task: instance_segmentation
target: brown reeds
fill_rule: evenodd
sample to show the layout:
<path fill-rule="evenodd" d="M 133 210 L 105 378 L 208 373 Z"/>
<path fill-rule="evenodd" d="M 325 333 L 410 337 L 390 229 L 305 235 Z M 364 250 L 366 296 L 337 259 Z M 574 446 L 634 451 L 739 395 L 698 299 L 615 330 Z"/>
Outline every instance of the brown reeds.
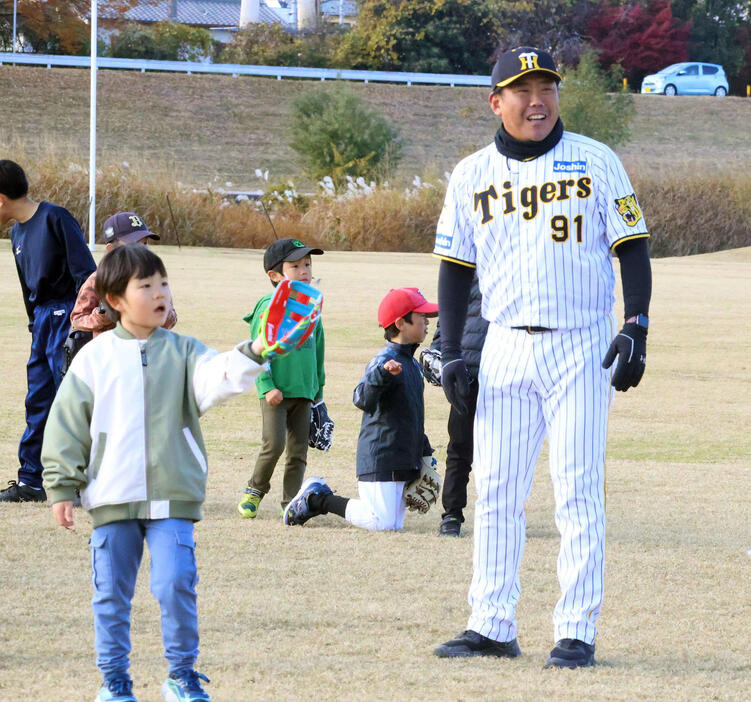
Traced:
<path fill-rule="evenodd" d="M 303 237 L 307 243 L 335 250 L 426 252 L 432 249 L 436 225 L 445 192 L 445 182 L 426 183 L 417 178 L 412 188 L 373 187 L 361 181 L 337 196 L 320 193 L 301 198 L 275 199 L 270 213 L 277 236 Z M 181 185 L 176 174 L 140 172 L 124 163 L 104 165 L 97 173 L 97 240 L 104 220 L 115 211 L 136 211 L 162 238 L 163 243 L 213 247 L 265 248 L 275 235 L 259 203 L 251 199 L 237 200 L 210 186 L 199 190 Z M 636 168 L 631 177 L 652 235 L 651 250 L 654 257 L 689 255 L 751 245 L 751 175 L 744 173 L 709 173 L 686 164 L 657 172 Z M 68 208 L 87 229 L 88 203 L 88 167 L 67 155 L 50 152 L 44 157 L 25 164 L 22 149 L 8 155 L 26 166 L 34 197 L 48 200 Z"/>

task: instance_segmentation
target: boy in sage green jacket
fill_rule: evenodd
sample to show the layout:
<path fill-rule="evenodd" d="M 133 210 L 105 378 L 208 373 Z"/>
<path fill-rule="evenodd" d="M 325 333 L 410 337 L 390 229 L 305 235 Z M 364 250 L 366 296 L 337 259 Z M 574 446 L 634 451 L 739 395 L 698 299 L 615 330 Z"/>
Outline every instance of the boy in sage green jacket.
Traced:
<path fill-rule="evenodd" d="M 73 526 L 73 498 L 80 489 L 82 506 L 90 512 L 94 527 L 91 537 L 94 595 L 95 646 L 103 683 L 96 700 L 100 702 L 136 702 L 129 673 L 131 601 L 146 541 L 151 557 L 150 589 L 160 603 L 163 641 L 170 674 L 161 689 L 165 700 L 198 702 L 210 700 L 200 682 L 208 679 L 194 670 L 198 647 L 194 522 L 201 519 L 207 476 L 206 454 L 198 419 L 209 407 L 250 389 L 266 363 L 260 355 L 264 347 L 260 339 L 239 344 L 233 350 L 218 354 L 195 339 L 161 328 L 171 307 L 171 296 L 164 266 L 158 256 L 144 246 L 122 246 L 104 256 L 96 275 L 96 291 L 117 327 L 94 338 L 75 356 L 55 398 L 45 430 L 42 452 L 44 482 L 56 522 L 67 529 Z"/>
<path fill-rule="evenodd" d="M 270 491 L 270 481 L 277 463 L 286 447 L 286 457 L 283 482 L 282 511 L 299 490 L 303 481 L 306 467 L 312 403 L 322 402 L 325 381 L 324 362 L 324 332 L 320 318 L 314 332 L 301 346 L 282 358 L 274 359 L 269 370 L 261 373 L 256 381 L 262 416 L 262 441 L 253 474 L 238 505 L 238 511 L 245 518 L 255 518 L 262 498 Z M 312 255 L 323 255 L 322 249 L 308 247 L 298 240 L 288 238 L 274 241 L 264 253 L 264 268 L 274 287 L 285 278 L 310 284 L 312 280 Z M 252 312 L 243 318 L 249 323 L 252 339 L 258 332 L 262 316 L 272 297 L 271 292 L 260 299 Z"/>

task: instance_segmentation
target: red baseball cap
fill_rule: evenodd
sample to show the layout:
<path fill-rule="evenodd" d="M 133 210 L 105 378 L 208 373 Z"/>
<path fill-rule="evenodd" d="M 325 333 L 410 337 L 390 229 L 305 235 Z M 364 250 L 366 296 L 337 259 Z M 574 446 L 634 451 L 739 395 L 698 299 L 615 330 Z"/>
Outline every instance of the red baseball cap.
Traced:
<path fill-rule="evenodd" d="M 385 328 L 395 323 L 397 319 L 413 311 L 424 314 L 429 317 L 434 317 L 438 315 L 438 304 L 428 302 L 420 290 L 412 287 L 402 287 L 404 288 L 391 289 L 381 302 L 378 309 L 378 321 L 380 326 Z"/>

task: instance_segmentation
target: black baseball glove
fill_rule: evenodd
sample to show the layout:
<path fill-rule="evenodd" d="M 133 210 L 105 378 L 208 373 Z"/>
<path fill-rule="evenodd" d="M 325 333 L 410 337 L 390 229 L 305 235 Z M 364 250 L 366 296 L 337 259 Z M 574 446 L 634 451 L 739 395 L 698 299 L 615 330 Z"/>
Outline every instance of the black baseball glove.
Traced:
<path fill-rule="evenodd" d="M 63 376 L 67 373 L 74 357 L 86 343 L 92 340 L 93 336 L 92 332 L 76 330 L 71 330 L 68 337 L 65 342 L 63 348 L 63 363 L 61 371 Z"/>
<path fill-rule="evenodd" d="M 468 402 L 470 394 L 470 377 L 463 359 L 460 357 L 448 361 L 444 361 L 442 368 L 442 385 L 445 394 L 451 405 L 461 414 L 467 414 L 468 410 Z"/>
<path fill-rule="evenodd" d="M 441 386 L 441 351 L 434 349 L 423 349 L 420 353 L 419 357 L 425 381 L 436 386 Z"/>
<path fill-rule="evenodd" d="M 309 433 L 309 446 L 324 451 L 328 451 L 332 443 L 334 423 L 329 417 L 325 403 L 322 400 L 312 405 L 311 410 L 311 419 Z"/>
<path fill-rule="evenodd" d="M 618 391 L 625 391 L 638 385 L 644 373 L 646 358 L 646 344 L 647 330 L 632 322 L 624 325 L 622 329 L 614 338 L 602 362 L 602 368 L 610 368 L 618 355 L 618 362 L 612 376 L 611 384 Z"/>

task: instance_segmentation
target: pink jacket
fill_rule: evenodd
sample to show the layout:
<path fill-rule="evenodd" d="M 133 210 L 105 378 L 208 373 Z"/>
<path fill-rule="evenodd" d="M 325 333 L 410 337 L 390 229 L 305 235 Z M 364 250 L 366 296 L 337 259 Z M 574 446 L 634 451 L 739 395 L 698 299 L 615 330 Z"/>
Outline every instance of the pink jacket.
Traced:
<path fill-rule="evenodd" d="M 72 329 L 93 332 L 94 338 L 102 332 L 115 328 L 115 323 L 107 315 L 99 311 L 100 299 L 95 291 L 96 270 L 89 277 L 84 283 L 79 290 L 75 305 L 70 316 Z M 163 327 L 171 330 L 177 322 L 177 314 L 172 304 Z"/>

